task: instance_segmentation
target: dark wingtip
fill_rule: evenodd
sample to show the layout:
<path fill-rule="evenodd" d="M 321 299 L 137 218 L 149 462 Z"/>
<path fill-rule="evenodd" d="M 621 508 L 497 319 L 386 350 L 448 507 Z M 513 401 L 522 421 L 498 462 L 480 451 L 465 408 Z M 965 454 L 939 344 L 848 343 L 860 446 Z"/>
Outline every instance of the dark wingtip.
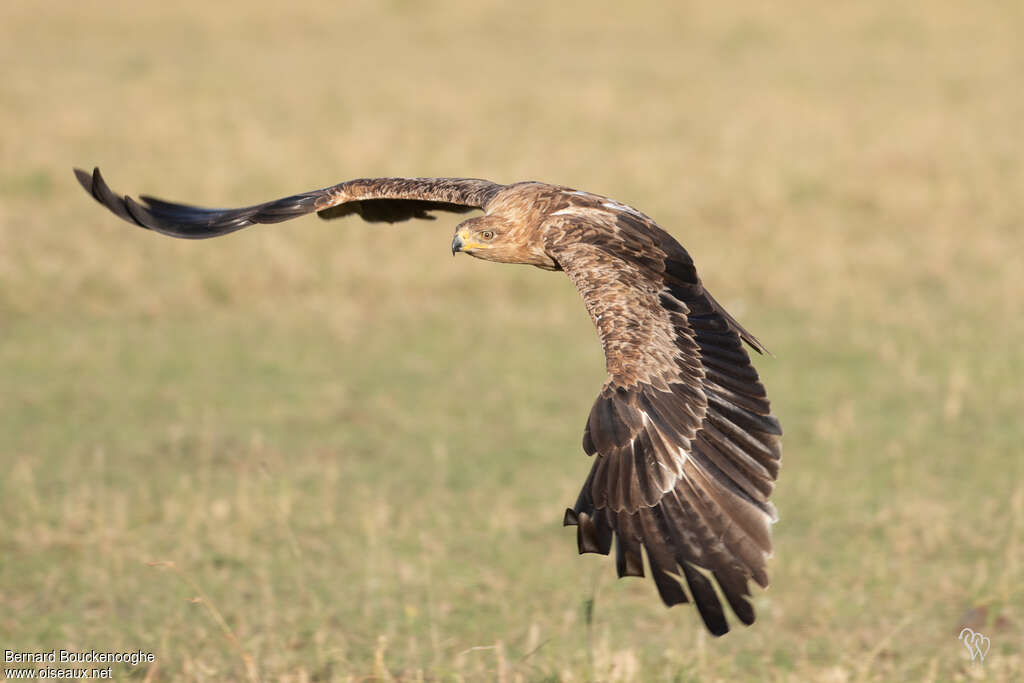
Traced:
<path fill-rule="evenodd" d="M 129 196 L 125 195 L 123 199 L 124 204 L 133 221 L 141 226 L 158 231 L 162 232 L 163 229 L 159 221 L 154 217 L 152 213 Z"/>
<path fill-rule="evenodd" d="M 201 239 L 223 235 L 259 222 L 264 223 L 278 222 L 313 210 L 316 193 L 306 193 L 256 206 L 237 209 L 209 209 L 164 201 L 145 195 L 138 201 L 131 196 L 115 194 L 107 184 L 97 167 L 90 174 L 81 169 L 74 168 L 75 176 L 84 189 L 97 201 L 122 220 L 159 233 L 178 238 Z"/>
<path fill-rule="evenodd" d="M 563 527 L 572 526 L 577 526 L 579 522 L 577 512 L 571 508 L 567 508 L 564 515 L 563 520 Z"/>
<path fill-rule="evenodd" d="M 124 199 L 114 194 L 103 178 L 98 167 L 90 174 L 76 167 L 74 171 L 77 179 L 84 189 L 97 201 L 121 219 L 139 225 L 143 225 L 131 213 Z"/>
<path fill-rule="evenodd" d="M 748 345 L 752 349 L 760 355 L 766 355 L 774 358 L 774 354 L 769 350 L 755 337 L 744 329 L 740 328 L 740 336 Z"/>
<path fill-rule="evenodd" d="M 721 637 L 725 635 L 730 631 L 729 627 L 726 622 L 716 623 L 711 623 L 705 620 L 705 624 L 711 634 L 715 637 Z"/>
<path fill-rule="evenodd" d="M 78 168 L 74 168 L 73 170 L 78 181 L 85 190 L 91 195 L 92 193 L 92 174 Z M 97 168 L 95 172 L 99 172 Z"/>
<path fill-rule="evenodd" d="M 577 533 L 578 551 L 581 555 L 585 553 L 606 554 L 609 552 L 602 547 L 597 529 L 595 519 L 585 512 L 580 512 L 578 515 L 578 526 Z"/>
<path fill-rule="evenodd" d="M 751 344 L 751 348 L 759 354 L 765 356 L 772 358 L 776 358 L 775 354 L 773 353 L 759 341 L 755 339 L 756 345 Z"/>

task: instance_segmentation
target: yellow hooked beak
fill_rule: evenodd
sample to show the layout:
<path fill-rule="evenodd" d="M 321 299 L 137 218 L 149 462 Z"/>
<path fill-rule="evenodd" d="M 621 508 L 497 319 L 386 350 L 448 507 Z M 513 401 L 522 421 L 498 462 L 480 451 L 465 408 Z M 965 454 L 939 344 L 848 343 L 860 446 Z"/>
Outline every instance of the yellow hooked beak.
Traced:
<path fill-rule="evenodd" d="M 468 253 L 475 249 L 484 249 L 489 248 L 489 245 L 480 242 L 474 241 L 470 238 L 470 232 L 464 228 L 457 231 L 452 242 L 452 254 L 454 255 L 459 252 L 464 252 Z"/>

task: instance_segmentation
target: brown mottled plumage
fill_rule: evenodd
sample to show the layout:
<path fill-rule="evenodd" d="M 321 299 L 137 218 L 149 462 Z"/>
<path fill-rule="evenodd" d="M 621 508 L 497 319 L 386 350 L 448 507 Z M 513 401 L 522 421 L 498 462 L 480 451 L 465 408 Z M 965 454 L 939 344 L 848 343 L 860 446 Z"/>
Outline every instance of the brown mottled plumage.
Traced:
<path fill-rule="evenodd" d="M 242 209 L 203 209 L 142 196 L 143 205 L 112 193 L 96 169 L 92 174 L 74 171 L 85 190 L 119 217 L 143 227 L 176 237 L 205 238 L 225 234 L 257 223 L 274 223 L 316 211 L 323 219 L 358 214 L 366 220 L 392 222 L 431 217 L 430 211 L 485 212 L 458 225 L 451 250 L 488 260 L 564 271 L 577 287 L 600 335 L 606 359 L 608 378 L 592 408 L 583 437 L 583 450 L 596 458 L 575 506 L 565 511 L 564 524 L 577 526 L 578 551 L 608 554 L 615 538 L 618 576 L 643 576 L 641 548 L 645 549 L 656 586 L 667 606 L 693 600 L 710 632 L 721 636 L 729 627 L 714 582 L 742 623 L 752 624 L 755 615 L 749 599 L 748 579 L 767 587 L 766 559 L 771 553 L 770 525 L 777 517 L 769 498 L 779 469 L 781 430 L 741 340 L 760 352 L 765 349 L 707 293 L 686 250 L 644 214 L 605 197 L 536 182 L 501 185 L 479 179 L 360 179 Z"/>

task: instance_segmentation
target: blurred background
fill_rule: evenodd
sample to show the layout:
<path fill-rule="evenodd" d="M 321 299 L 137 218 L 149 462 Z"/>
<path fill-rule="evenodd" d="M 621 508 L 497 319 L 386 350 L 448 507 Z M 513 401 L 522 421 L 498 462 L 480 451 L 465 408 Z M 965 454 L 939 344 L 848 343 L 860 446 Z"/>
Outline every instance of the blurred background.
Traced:
<path fill-rule="evenodd" d="M 0 9 L 0 512 L 0 643 L 16 650 L 146 650 L 155 664 L 116 670 L 116 677 L 153 681 L 283 680 L 777 680 L 781 681 L 1020 680 L 1024 677 L 1024 526 L 1022 284 L 1024 8 L 1015 2 L 826 4 L 668 3 L 432 2 L 7 2 Z M 573 285 L 562 275 L 449 256 L 450 235 L 459 218 L 386 226 L 309 218 L 204 242 L 175 241 L 121 223 L 80 191 L 70 168 L 100 166 L 114 189 L 213 206 L 241 206 L 366 175 L 475 176 L 506 182 L 536 178 L 612 196 L 650 214 L 690 250 L 710 291 L 775 353 L 756 360 L 786 433 L 771 588 L 754 592 L 758 623 L 712 640 L 690 607 L 663 608 L 649 579 L 618 581 L 610 558 L 576 555 L 575 532 L 560 525 L 591 465 L 579 446 L 585 418 L 604 377 L 599 343 Z M 991 638 L 991 651 L 973 665 L 958 634 L 965 625 Z"/>

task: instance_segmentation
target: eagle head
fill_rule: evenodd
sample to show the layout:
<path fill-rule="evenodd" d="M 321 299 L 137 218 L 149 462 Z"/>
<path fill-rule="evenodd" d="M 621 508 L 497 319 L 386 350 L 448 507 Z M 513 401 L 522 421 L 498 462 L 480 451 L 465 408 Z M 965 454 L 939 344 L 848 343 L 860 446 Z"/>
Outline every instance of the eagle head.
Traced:
<path fill-rule="evenodd" d="M 485 215 L 464 221 L 458 225 L 451 246 L 453 255 L 462 252 L 480 259 L 503 263 L 526 264 L 549 270 L 558 270 L 558 265 L 546 252 L 538 231 L 520 223 L 507 220 L 497 215 Z"/>

